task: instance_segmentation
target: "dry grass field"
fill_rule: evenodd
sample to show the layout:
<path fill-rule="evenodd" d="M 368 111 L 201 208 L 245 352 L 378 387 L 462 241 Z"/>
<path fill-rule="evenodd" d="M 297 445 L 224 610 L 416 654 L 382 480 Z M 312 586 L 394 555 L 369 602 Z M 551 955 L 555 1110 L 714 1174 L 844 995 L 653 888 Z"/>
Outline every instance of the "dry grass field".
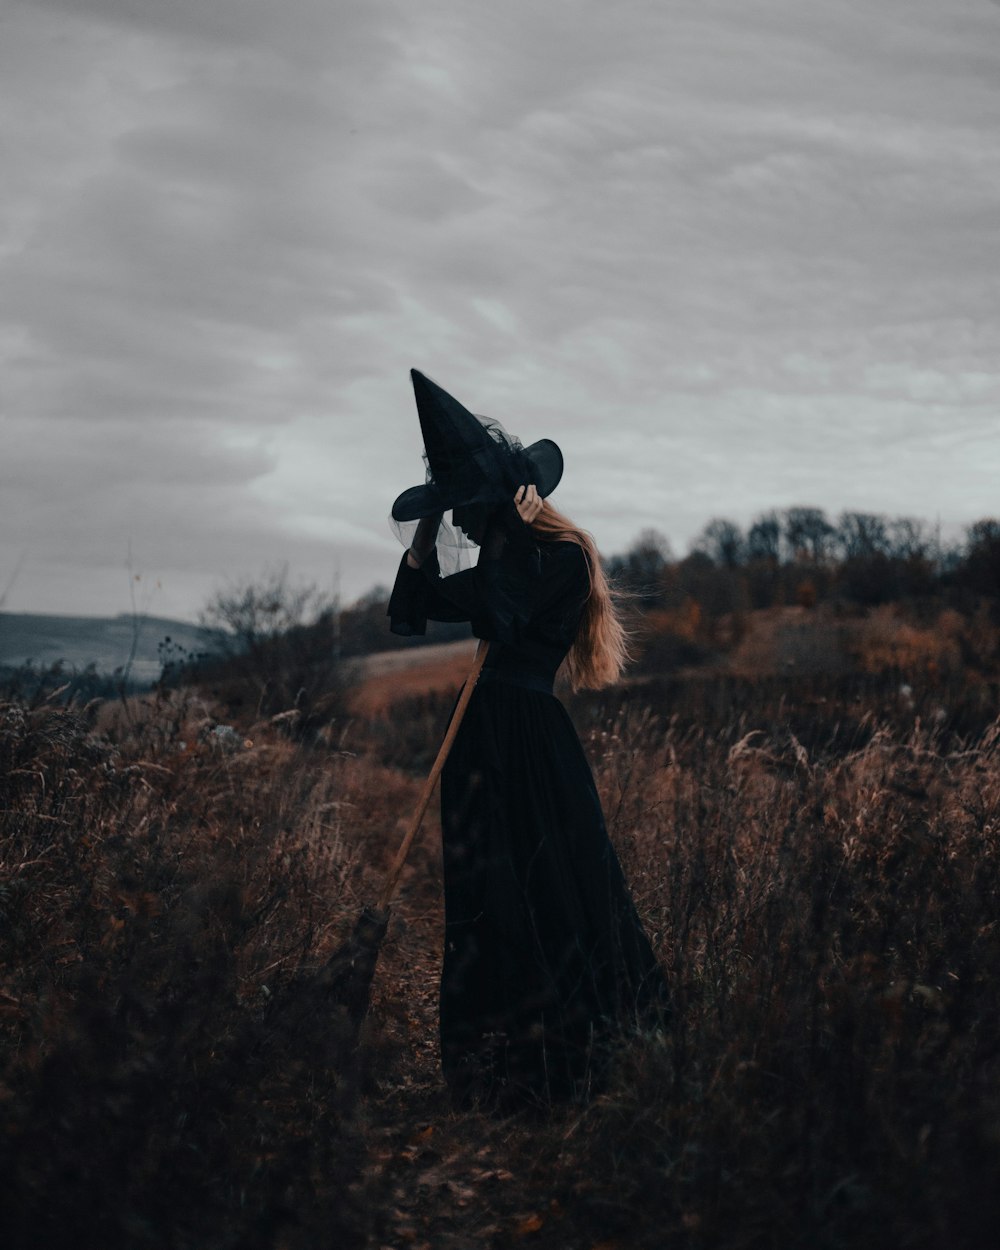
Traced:
<path fill-rule="evenodd" d="M 316 974 L 377 888 L 441 732 L 471 648 L 465 643 L 392 672 L 375 664 L 323 735 L 293 742 L 285 719 L 216 727 L 211 707 L 183 689 L 133 703 L 129 711 L 8 703 L 0 709 L 0 1242 L 9 1247 L 468 1249 L 473 1246 L 595 1250 L 892 1247 L 975 1249 L 993 1245 L 1000 1220 L 1000 918 L 1000 729 L 996 682 L 864 675 L 748 679 L 737 673 L 667 678 L 570 700 L 637 903 L 673 986 L 676 1014 L 671 1031 L 623 1039 L 610 1086 L 589 1104 L 503 1119 L 451 1110 L 437 1070 L 435 1007 L 442 924 L 437 826 L 429 819 L 403 878 L 360 1041 Z"/>
<path fill-rule="evenodd" d="M 393 706 L 403 698 L 450 691 L 454 694 L 460 688 L 471 666 L 476 646 L 471 639 L 428 647 L 386 651 L 367 656 L 357 663 L 358 679 L 350 694 L 350 710 L 365 719 L 389 716 Z"/>

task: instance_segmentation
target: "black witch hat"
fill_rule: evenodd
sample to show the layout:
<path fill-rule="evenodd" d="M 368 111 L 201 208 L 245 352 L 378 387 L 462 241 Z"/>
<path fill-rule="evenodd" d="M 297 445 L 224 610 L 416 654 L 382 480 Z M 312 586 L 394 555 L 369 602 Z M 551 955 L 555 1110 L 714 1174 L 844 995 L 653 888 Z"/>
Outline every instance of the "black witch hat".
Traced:
<path fill-rule="evenodd" d="M 424 442 L 427 471 L 427 483 L 406 489 L 393 503 L 392 516 L 396 522 L 412 521 L 428 515 L 470 505 L 493 505 L 510 501 L 520 485 L 534 484 L 541 498 L 552 493 L 562 476 L 563 460 L 559 446 L 546 438 L 525 447 L 498 422 L 476 416 L 443 389 L 414 368 L 411 375 Z"/>

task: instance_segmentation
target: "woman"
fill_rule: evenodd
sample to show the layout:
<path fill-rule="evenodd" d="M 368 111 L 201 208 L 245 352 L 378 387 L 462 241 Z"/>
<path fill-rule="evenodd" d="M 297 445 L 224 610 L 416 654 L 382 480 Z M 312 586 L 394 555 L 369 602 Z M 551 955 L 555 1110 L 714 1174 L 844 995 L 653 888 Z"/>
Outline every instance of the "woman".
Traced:
<path fill-rule="evenodd" d="M 490 641 L 487 659 L 443 773 L 441 794 L 445 895 L 445 945 L 440 1008 L 443 1071 L 455 1098 L 509 1104 L 584 1096 L 599 1076 L 603 1046 L 614 1034 L 643 1020 L 663 1020 L 668 999 L 665 981 L 638 920 L 607 832 L 591 772 L 567 713 L 551 689 L 563 664 L 575 688 L 604 686 L 618 678 L 625 656 L 625 641 L 592 539 L 543 500 L 561 474 L 562 458 L 554 444 L 524 449 L 492 423 L 463 424 L 463 436 L 476 454 L 444 461 L 439 453 L 448 441 L 455 452 L 455 423 L 434 454 L 433 408 L 453 399 L 417 373 L 413 376 L 433 481 L 400 497 L 393 512 L 423 513 L 399 569 L 387 610 L 395 633 L 423 633 L 428 619 L 471 622 L 475 634 Z M 451 495 L 453 524 L 481 547 L 477 566 L 442 578 L 438 553 L 443 512 L 437 505 Z M 541 488 L 523 480 L 506 504 L 495 501 L 512 473 L 537 470 L 547 479 Z M 497 471 L 496 481 L 480 481 L 484 455 Z M 485 428 L 491 445 L 475 443 Z"/>

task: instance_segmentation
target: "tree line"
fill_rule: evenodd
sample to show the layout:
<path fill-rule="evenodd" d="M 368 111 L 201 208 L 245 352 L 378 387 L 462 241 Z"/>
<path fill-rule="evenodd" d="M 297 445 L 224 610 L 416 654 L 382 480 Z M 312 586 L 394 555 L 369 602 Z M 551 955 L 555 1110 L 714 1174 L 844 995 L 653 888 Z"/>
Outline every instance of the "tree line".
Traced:
<path fill-rule="evenodd" d="M 683 558 L 676 558 L 664 533 L 646 528 L 625 552 L 606 558 L 605 567 L 637 614 L 648 618 L 651 632 L 681 649 L 671 662 L 693 662 L 739 638 L 749 610 L 793 605 L 809 610 L 824 601 L 863 609 L 891 602 L 952 606 L 968 613 L 984 607 L 1000 623 L 1000 520 L 989 517 L 969 526 L 960 540 L 945 544 L 936 528 L 912 518 L 845 510 L 832 522 L 821 508 L 798 506 L 761 512 L 745 529 L 729 518 L 711 518 Z M 378 585 L 348 607 L 313 586 L 295 583 L 283 566 L 218 593 L 206 604 L 201 621 L 208 645 L 206 655 L 164 655 L 164 681 L 177 681 L 197 675 L 230 687 L 234 699 L 253 702 L 262 713 L 300 708 L 304 722 L 323 716 L 342 695 L 346 679 L 344 661 L 377 651 L 468 637 L 468 625 L 429 622 L 425 638 L 399 638 L 389 633 L 386 615 L 389 588 Z"/>
<path fill-rule="evenodd" d="M 682 558 L 675 557 L 668 539 L 659 529 L 644 529 L 627 550 L 604 559 L 607 571 L 640 612 L 694 604 L 702 617 L 710 620 L 755 609 L 794 604 L 808 609 L 829 600 L 866 607 L 892 602 L 947 598 L 954 606 L 970 610 L 978 600 L 989 599 L 1000 614 L 1000 519 L 986 518 L 968 526 L 960 539 L 945 543 L 938 528 L 918 519 L 847 510 L 832 521 L 820 507 L 797 506 L 761 512 L 746 528 L 727 518 L 711 518 Z M 378 585 L 353 604 L 336 611 L 328 604 L 324 624 L 331 644 L 344 659 L 394 647 L 414 646 L 468 636 L 468 626 L 429 622 L 425 638 L 399 638 L 389 633 L 385 612 L 390 589 Z"/>
<path fill-rule="evenodd" d="M 609 558 L 606 568 L 644 608 L 667 607 L 690 595 L 711 615 L 791 604 L 809 608 L 828 598 L 864 606 L 943 595 L 966 603 L 976 598 L 1000 599 L 1000 520 L 988 517 L 967 527 L 961 541 L 943 542 L 939 530 L 918 519 L 857 511 L 844 511 L 832 522 L 820 508 L 797 506 L 760 513 L 746 529 L 728 518 L 713 518 L 704 527 L 683 559 L 674 558 L 668 539 L 657 529 L 645 529 L 627 552 Z"/>

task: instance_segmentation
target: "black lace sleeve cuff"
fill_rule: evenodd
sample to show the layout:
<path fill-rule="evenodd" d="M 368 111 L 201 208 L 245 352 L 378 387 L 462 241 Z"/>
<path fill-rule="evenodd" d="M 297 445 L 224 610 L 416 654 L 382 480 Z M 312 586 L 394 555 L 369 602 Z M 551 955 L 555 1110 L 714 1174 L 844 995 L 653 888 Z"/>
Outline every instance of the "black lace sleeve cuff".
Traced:
<path fill-rule="evenodd" d="M 417 570 L 410 567 L 404 554 L 400 564 L 387 609 L 392 633 L 403 636 L 425 635 L 428 620 L 450 622 L 471 621 L 475 634 L 517 646 L 540 601 L 541 586 L 539 550 L 534 538 L 513 508 L 513 515 L 504 518 L 487 536 L 476 567 L 442 578 L 436 551 L 432 552 Z"/>
<path fill-rule="evenodd" d="M 427 603 L 430 587 L 425 570 L 432 560 L 436 570 L 437 561 L 436 554 L 430 555 L 421 568 L 414 569 L 408 563 L 405 552 L 399 566 L 387 609 L 391 632 L 400 636 L 425 635 L 427 625 Z"/>

